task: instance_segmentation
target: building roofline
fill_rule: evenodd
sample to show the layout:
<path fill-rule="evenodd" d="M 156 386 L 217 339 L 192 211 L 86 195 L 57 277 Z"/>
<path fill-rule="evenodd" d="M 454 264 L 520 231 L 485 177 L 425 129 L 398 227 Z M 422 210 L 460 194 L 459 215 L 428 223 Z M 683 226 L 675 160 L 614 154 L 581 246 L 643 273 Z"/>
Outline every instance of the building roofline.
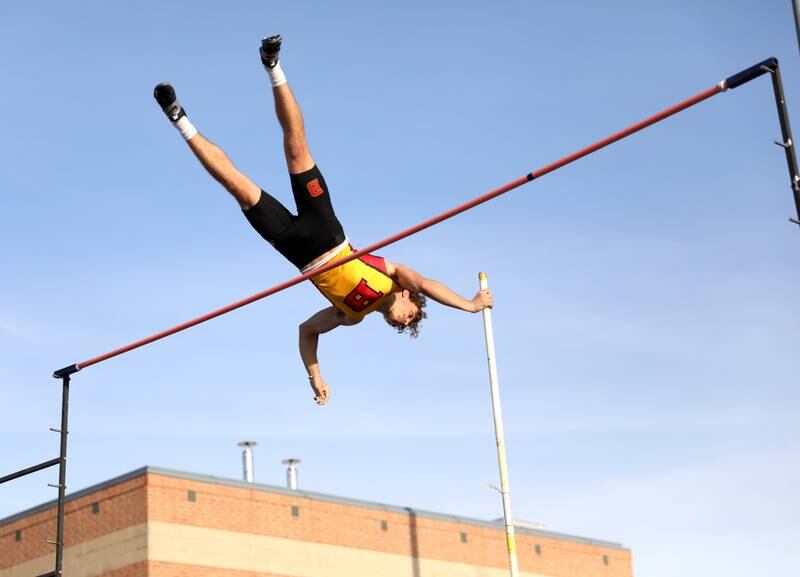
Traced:
<path fill-rule="evenodd" d="M 65 499 L 67 503 L 107 488 L 149 474 L 191 480 L 201 482 L 279 494 L 296 497 L 398 513 L 494 529 L 502 529 L 502 525 L 495 521 L 489 521 L 369 501 L 303 490 L 294 490 L 279 486 L 247 482 L 242 480 L 205 475 L 153 466 L 145 466 L 80 490 L 70 493 Z M 574 542 L 607 548 L 626 550 L 628 549 L 619 543 L 515 525 L 515 532 L 524 534 Z M 58 500 L 53 500 L 25 510 L 0 520 L 0 527 L 41 512 L 56 506 Z"/>

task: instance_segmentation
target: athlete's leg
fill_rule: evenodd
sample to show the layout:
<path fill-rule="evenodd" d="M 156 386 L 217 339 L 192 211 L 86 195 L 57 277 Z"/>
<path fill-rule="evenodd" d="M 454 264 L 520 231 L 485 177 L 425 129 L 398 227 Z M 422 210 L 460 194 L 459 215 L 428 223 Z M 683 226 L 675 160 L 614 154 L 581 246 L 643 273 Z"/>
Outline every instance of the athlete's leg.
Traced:
<path fill-rule="evenodd" d="M 290 174 L 299 174 L 312 168 L 316 164 L 308 148 L 301 110 L 290 88 L 288 83 L 273 88 L 275 103 L 276 114 L 283 130 L 284 149 L 287 166 Z"/>
<path fill-rule="evenodd" d="M 261 189 L 235 167 L 223 150 L 200 134 L 188 120 L 185 111 L 177 100 L 173 86 L 163 82 L 155 87 L 154 96 L 168 117 L 184 137 L 189 147 L 210 175 L 231 193 L 244 211 L 257 204 L 261 196 Z"/>
<path fill-rule="evenodd" d="M 258 202 L 261 196 L 261 189 L 235 167 L 226 154 L 220 147 L 206 139 L 202 134 L 198 133 L 188 140 L 187 144 L 209 174 L 216 180 L 236 199 L 242 210 L 248 210 Z"/>
<path fill-rule="evenodd" d="M 281 40 L 279 35 L 263 39 L 260 51 L 262 62 L 272 81 L 276 115 L 283 131 L 284 149 L 287 166 L 290 174 L 299 174 L 312 168 L 315 163 L 311 155 L 307 144 L 302 113 L 281 69 L 278 58 Z"/>

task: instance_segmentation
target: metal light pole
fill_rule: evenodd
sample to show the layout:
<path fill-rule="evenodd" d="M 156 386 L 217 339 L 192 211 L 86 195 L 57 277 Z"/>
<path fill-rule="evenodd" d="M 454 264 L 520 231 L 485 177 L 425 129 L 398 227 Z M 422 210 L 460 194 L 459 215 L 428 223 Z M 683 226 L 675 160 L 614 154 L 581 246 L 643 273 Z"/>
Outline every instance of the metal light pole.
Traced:
<path fill-rule="evenodd" d="M 516 552 L 514 528 L 510 503 L 510 488 L 508 478 L 504 436 L 499 389 L 499 385 L 495 360 L 495 351 L 490 309 L 486 308 L 482 311 L 486 345 L 495 432 L 501 485 L 500 492 L 502 496 L 505 528 L 510 571 L 511 577 L 518 577 L 518 561 Z M 480 289 L 488 289 L 488 284 L 486 274 L 482 272 L 479 275 Z"/>

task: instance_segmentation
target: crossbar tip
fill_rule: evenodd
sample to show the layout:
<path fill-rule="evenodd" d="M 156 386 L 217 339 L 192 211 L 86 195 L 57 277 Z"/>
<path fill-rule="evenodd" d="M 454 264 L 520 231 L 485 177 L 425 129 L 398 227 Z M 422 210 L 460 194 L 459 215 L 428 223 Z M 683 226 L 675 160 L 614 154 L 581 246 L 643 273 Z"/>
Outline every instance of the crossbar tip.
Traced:
<path fill-rule="evenodd" d="M 79 369 L 76 363 L 72 365 L 68 366 L 58 370 L 53 373 L 53 377 L 59 379 L 63 379 L 67 377 L 72 374 L 76 373 Z"/>

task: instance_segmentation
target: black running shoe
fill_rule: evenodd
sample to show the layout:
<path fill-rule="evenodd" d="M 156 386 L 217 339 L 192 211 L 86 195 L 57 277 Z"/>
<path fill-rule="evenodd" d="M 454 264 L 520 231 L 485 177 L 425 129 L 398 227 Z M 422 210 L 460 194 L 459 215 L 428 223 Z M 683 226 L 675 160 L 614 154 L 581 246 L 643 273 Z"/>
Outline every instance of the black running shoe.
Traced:
<path fill-rule="evenodd" d="M 275 35 L 265 38 L 263 38 L 261 43 L 260 52 L 261 60 L 264 66 L 268 68 L 273 68 L 277 63 L 282 39 L 280 35 Z"/>
<path fill-rule="evenodd" d="M 185 111 L 178 101 L 176 95 L 175 91 L 172 85 L 168 83 L 160 83 L 154 87 L 154 96 L 164 112 L 173 123 L 185 115 Z"/>

